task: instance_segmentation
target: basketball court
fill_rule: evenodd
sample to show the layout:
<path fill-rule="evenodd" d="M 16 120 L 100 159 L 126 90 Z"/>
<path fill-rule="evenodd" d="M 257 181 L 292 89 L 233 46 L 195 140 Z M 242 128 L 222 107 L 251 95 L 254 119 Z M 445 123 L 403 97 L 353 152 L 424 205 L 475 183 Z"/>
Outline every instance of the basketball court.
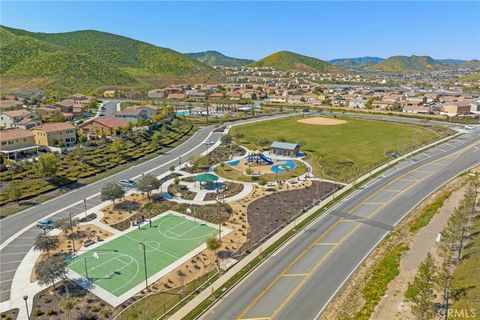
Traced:
<path fill-rule="evenodd" d="M 114 306 L 119 304 L 141 290 L 145 288 L 145 266 L 149 285 L 183 263 L 187 261 L 206 248 L 206 237 L 219 234 L 218 226 L 174 211 L 168 211 L 152 219 L 151 227 L 148 221 L 144 222 L 140 228 L 135 227 L 114 236 L 105 242 L 97 243 L 86 251 L 73 259 L 69 264 L 70 272 L 69 276 L 101 297 Z M 222 228 L 222 236 L 228 234 L 230 230 Z"/>

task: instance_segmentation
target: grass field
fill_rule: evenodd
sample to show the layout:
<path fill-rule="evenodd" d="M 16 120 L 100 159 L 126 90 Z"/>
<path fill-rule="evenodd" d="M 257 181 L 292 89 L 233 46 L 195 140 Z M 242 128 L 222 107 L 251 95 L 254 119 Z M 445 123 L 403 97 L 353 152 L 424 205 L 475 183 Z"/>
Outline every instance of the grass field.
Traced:
<path fill-rule="evenodd" d="M 388 154 L 393 152 L 404 153 L 419 145 L 426 144 L 447 135 L 446 129 L 394 123 L 383 121 L 376 121 L 346 118 L 347 123 L 342 125 L 326 126 L 303 124 L 296 121 L 302 117 L 291 117 L 287 118 L 232 127 L 231 134 L 235 139 L 240 133 L 244 136 L 236 141 L 250 149 L 261 148 L 261 144 L 268 147 L 272 141 L 277 140 L 298 143 L 302 145 L 301 150 L 308 154 L 306 160 L 313 166 L 315 175 L 325 178 L 341 181 L 349 181 L 374 166 L 388 159 Z"/>
<path fill-rule="evenodd" d="M 203 244 L 208 236 L 217 233 L 216 229 L 201 222 L 191 220 L 179 215 L 169 213 L 153 221 L 151 228 L 147 222 L 139 229 L 135 229 L 88 251 L 78 256 L 70 262 L 69 268 L 78 274 L 86 278 L 115 296 L 119 297 L 145 280 L 143 250 L 141 243 L 146 246 L 147 276 L 151 277 Z M 85 261 L 87 265 L 88 278 L 85 271 Z"/>

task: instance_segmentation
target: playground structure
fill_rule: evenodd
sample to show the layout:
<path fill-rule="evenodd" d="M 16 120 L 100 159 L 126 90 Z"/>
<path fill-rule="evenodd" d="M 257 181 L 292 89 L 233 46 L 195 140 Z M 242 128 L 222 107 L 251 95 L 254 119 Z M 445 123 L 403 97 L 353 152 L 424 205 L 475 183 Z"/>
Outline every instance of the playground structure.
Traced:
<path fill-rule="evenodd" d="M 289 171 L 294 169 L 297 167 L 296 163 L 292 160 L 287 158 L 277 159 L 273 159 L 267 156 L 260 152 L 251 152 L 243 157 L 238 159 L 232 160 L 226 163 L 227 164 L 236 170 L 240 171 L 253 177 L 257 177 L 261 176 L 265 174 L 277 174 Z"/>
<path fill-rule="evenodd" d="M 262 154 L 262 153 L 253 152 L 249 154 L 248 154 L 246 158 L 246 162 L 249 166 L 251 164 L 262 165 L 272 165 L 274 162 L 269 158 Z"/>

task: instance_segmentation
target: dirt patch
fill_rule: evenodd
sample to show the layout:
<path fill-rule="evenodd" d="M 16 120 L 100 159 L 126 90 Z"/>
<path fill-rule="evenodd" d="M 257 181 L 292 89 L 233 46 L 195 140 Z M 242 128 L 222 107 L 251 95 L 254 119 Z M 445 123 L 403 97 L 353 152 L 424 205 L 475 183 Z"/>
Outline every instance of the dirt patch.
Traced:
<path fill-rule="evenodd" d="M 135 193 L 126 197 L 122 200 L 114 205 L 112 203 L 100 210 L 103 212 L 104 216 L 101 222 L 109 225 L 113 225 L 125 220 L 129 218 L 139 211 L 148 201 L 147 196 Z"/>
<path fill-rule="evenodd" d="M 221 192 L 211 192 L 206 194 L 204 198 L 205 201 L 212 200 L 216 200 L 218 196 L 222 196 L 224 198 L 228 198 L 238 194 L 242 191 L 244 187 L 243 184 L 235 183 L 228 181 L 225 183 L 226 187 L 227 188 L 221 189 L 220 188 Z"/>
<path fill-rule="evenodd" d="M 329 118 L 319 117 L 314 117 L 310 118 L 301 119 L 297 120 L 297 121 L 304 124 L 317 125 L 327 126 L 332 125 L 339 125 L 347 123 L 347 122 L 348 121 Z"/>
<path fill-rule="evenodd" d="M 273 193 L 260 198 L 249 204 L 247 208 L 248 221 L 250 226 L 249 239 L 253 244 L 259 241 L 279 228 L 287 224 L 294 218 L 305 212 L 313 203 L 321 200 L 339 188 L 337 185 L 325 182 L 313 181 L 311 182 L 303 182 L 298 185 L 303 189 L 278 192 Z"/>
<path fill-rule="evenodd" d="M 399 274 L 389 285 L 386 293 L 383 298 L 377 306 L 375 313 L 372 315 L 372 319 L 407 319 L 416 320 L 410 311 L 410 303 L 404 301 L 404 295 L 408 287 L 408 283 L 413 281 L 417 272 L 419 265 L 423 262 L 429 251 L 439 264 L 441 263 L 436 253 L 436 242 L 435 244 L 436 235 L 444 229 L 454 209 L 463 198 L 465 187 L 462 187 L 451 194 L 437 214 L 432 219 L 430 223 L 417 234 L 411 242 L 409 251 L 406 252 L 400 263 Z"/>
<path fill-rule="evenodd" d="M 64 281 L 56 285 L 56 288 L 50 287 L 38 293 L 33 299 L 32 318 L 41 320 L 45 319 L 112 319 L 115 315 L 115 309 L 104 301 L 91 293 L 87 290 L 71 281 Z"/>
<path fill-rule="evenodd" d="M 69 233 L 61 232 L 57 235 L 59 242 L 58 248 L 49 252 L 49 255 L 64 254 L 68 254 L 73 252 L 73 243 L 76 251 L 83 248 L 83 244 L 85 240 L 91 240 L 96 241 L 99 239 L 104 240 L 113 234 L 92 224 L 87 224 L 74 228 L 73 233 Z M 38 258 L 34 265 L 37 265 L 41 261 L 47 257 L 47 253 L 42 253 Z M 35 283 L 36 279 L 35 270 L 35 266 L 33 267 L 31 276 L 30 281 Z"/>

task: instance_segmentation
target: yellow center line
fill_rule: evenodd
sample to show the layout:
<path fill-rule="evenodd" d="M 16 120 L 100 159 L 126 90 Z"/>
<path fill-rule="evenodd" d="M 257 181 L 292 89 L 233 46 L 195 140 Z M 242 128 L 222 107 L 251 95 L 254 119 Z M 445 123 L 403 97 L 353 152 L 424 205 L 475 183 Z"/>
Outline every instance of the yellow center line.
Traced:
<path fill-rule="evenodd" d="M 316 243 L 317 246 L 333 246 L 337 245 L 337 243 Z"/>
<path fill-rule="evenodd" d="M 330 226 L 325 232 L 303 251 L 257 296 L 238 317 L 238 320 L 242 319 L 251 309 L 292 267 L 322 239 L 327 235 L 340 223 L 346 219 L 341 217 L 340 219 Z M 329 256 L 339 247 L 338 244 L 342 243 L 355 231 L 363 224 L 359 224 L 349 232 L 334 246 L 326 254 L 312 269 L 308 274 L 274 312 L 270 318 L 272 319 L 280 312 L 293 296 L 306 282 L 310 277 L 323 262 Z M 383 187 L 368 197 L 353 208 L 347 214 L 351 214 L 358 208 L 374 196 L 395 182 L 402 179 L 404 176 L 430 164 L 444 159 L 446 157 L 443 157 L 423 165 L 411 171 L 407 172 L 392 180 Z M 423 180 L 434 174 L 434 172 L 418 180 L 410 180 L 414 183 L 404 189 L 387 202 L 372 212 L 367 218 L 370 218 L 383 208 L 387 204 L 398 198 L 398 196 L 405 192 Z M 466 147 L 456 152 L 457 155 L 450 161 L 445 166 L 453 162 L 464 152 L 475 145 L 475 144 Z M 450 157 L 454 154 L 447 156 Z"/>

